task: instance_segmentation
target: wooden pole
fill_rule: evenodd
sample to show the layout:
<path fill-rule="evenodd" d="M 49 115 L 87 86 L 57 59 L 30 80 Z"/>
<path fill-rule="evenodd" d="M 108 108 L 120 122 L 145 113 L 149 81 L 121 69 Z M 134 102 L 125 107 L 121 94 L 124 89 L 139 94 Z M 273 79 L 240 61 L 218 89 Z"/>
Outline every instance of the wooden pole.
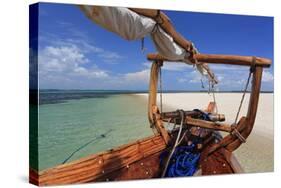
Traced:
<path fill-rule="evenodd" d="M 186 117 L 185 123 L 188 125 L 194 126 L 202 128 L 210 129 L 218 131 L 231 132 L 231 126 L 227 124 L 223 123 L 217 123 L 203 120 L 191 118 L 192 117 Z"/>
<path fill-rule="evenodd" d="M 250 66 L 252 65 L 253 57 L 254 56 L 248 56 L 230 55 L 226 55 L 208 54 L 195 54 L 194 57 L 199 63 L 219 64 L 235 65 Z M 270 67 L 271 63 L 271 60 L 266 58 L 256 57 L 256 61 L 255 65 L 258 66 L 266 67 Z M 147 57 L 148 60 L 155 61 L 159 60 L 164 61 L 172 61 L 158 54 L 148 54 Z"/>
<path fill-rule="evenodd" d="M 154 62 L 151 67 L 150 77 L 149 88 L 148 108 L 148 113 L 149 121 L 151 124 L 155 123 L 154 121 L 153 114 L 153 110 L 152 112 L 153 107 L 157 105 L 157 101 L 158 83 L 159 67 L 159 63 L 155 62 Z"/>
<path fill-rule="evenodd" d="M 140 15 L 151 18 L 152 19 L 158 23 L 164 31 L 172 37 L 175 42 L 176 43 L 188 52 L 190 52 L 192 49 L 191 42 L 185 39 L 181 34 L 176 31 L 169 18 L 169 17 L 162 12 L 158 12 L 158 10 L 150 9 L 145 9 L 131 8 L 129 9 Z"/>
<path fill-rule="evenodd" d="M 230 125 L 225 123 L 220 123 L 207 121 L 199 119 L 192 118 L 190 117 L 186 117 L 185 119 L 184 126 L 191 126 L 203 128 L 217 131 L 221 131 L 230 133 L 231 131 L 232 130 Z M 178 124 L 179 122 L 173 120 L 169 121 L 168 119 L 162 119 L 162 121 L 167 122 L 173 123 L 177 123 Z"/>
<path fill-rule="evenodd" d="M 157 61 L 152 64 L 150 76 L 149 89 L 148 109 L 148 118 L 151 125 L 157 129 L 158 132 L 158 134 L 159 132 L 167 145 L 170 139 L 167 130 L 164 128 L 163 123 L 161 119 L 161 116 L 158 110 L 157 105 L 157 100 L 158 82 L 158 78 L 160 67 L 161 67 L 163 62 L 161 61 Z"/>

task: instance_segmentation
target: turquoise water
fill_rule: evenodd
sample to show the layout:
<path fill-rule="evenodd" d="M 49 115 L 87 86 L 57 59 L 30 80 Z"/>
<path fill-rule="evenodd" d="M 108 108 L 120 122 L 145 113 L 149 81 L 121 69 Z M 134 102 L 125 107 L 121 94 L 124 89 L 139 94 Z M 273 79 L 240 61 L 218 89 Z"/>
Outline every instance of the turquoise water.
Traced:
<path fill-rule="evenodd" d="M 125 144 L 132 141 L 152 135 L 153 133 L 149 126 L 147 118 L 147 102 L 139 96 L 128 94 L 117 94 L 115 95 L 107 95 L 96 97 L 65 100 L 62 102 L 44 103 L 39 106 L 39 133 L 38 137 L 39 157 L 39 170 L 43 170 L 63 163 L 66 160 L 69 162 L 77 159 Z M 67 159 L 71 156 L 69 160 Z"/>

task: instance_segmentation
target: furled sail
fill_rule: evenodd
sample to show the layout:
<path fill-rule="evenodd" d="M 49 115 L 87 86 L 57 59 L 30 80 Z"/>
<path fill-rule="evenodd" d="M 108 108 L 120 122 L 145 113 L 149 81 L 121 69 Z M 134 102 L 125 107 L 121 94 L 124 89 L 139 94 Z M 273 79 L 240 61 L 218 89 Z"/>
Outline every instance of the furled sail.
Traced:
<path fill-rule="evenodd" d="M 178 44 L 171 35 L 166 32 L 156 20 L 146 14 L 145 9 L 131 9 L 120 7 L 93 6 L 88 5 L 80 5 L 80 9 L 84 12 L 87 17 L 94 22 L 104 28 L 118 35 L 127 40 L 136 40 L 144 38 L 146 36 L 150 35 L 159 54 L 170 60 L 177 61 L 177 60 L 182 61 L 186 63 L 191 64 L 189 57 L 190 55 L 189 51 L 184 47 Z M 195 66 L 199 72 L 204 75 L 208 76 L 209 80 L 214 81 L 214 74 L 210 70 L 207 64 L 199 64 Z M 215 83 L 217 82 L 215 79 Z"/>

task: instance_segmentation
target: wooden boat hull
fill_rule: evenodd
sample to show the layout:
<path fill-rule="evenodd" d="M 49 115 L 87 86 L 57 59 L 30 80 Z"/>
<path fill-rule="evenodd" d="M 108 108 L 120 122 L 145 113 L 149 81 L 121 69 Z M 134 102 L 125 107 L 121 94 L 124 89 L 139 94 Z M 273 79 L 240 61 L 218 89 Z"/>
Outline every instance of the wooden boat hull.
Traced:
<path fill-rule="evenodd" d="M 74 184 L 81 183 L 106 181 L 129 180 L 144 179 L 159 178 L 163 167 L 160 166 L 160 154 L 167 149 L 168 149 L 162 136 L 158 135 L 150 137 L 107 151 L 87 157 L 68 163 L 57 166 L 40 172 L 30 169 L 30 182 L 40 186 L 49 185 Z M 215 174 L 236 173 L 237 169 L 227 158 L 224 152 L 218 151 L 213 155 L 216 157 L 210 158 L 206 161 L 200 161 L 200 165 L 202 168 L 202 174 L 205 175 Z"/>

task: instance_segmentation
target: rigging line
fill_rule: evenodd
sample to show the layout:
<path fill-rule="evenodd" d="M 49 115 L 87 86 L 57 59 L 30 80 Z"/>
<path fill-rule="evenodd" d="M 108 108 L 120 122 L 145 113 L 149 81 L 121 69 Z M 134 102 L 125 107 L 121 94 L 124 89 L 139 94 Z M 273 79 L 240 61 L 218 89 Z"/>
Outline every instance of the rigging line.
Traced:
<path fill-rule="evenodd" d="M 189 129 L 185 131 L 183 135 L 180 139 L 177 145 L 177 146 L 180 145 L 187 133 L 190 133 L 190 130 Z"/>
<path fill-rule="evenodd" d="M 236 125 L 237 123 L 237 119 L 238 121 L 239 114 L 241 110 L 242 105 L 245 97 L 245 95 L 247 91 L 250 80 L 252 73 L 252 68 L 251 66 L 249 73 L 247 81 L 245 86 L 241 100 L 239 106 L 235 119 L 234 124 L 232 125 Z"/>
<path fill-rule="evenodd" d="M 167 160 L 163 171 L 161 177 L 164 177 L 165 175 L 169 164 L 172 156 L 179 142 L 180 137 L 182 130 L 184 119 L 184 111 L 182 110 L 178 110 L 179 114 L 180 112 L 181 120 L 180 129 L 179 129 L 177 137 L 173 147 L 169 155 Z"/>
<path fill-rule="evenodd" d="M 212 89 L 213 100 L 215 104 L 216 115 L 217 113 L 218 115 L 218 108 L 215 95 L 214 86 L 214 85 L 213 81 L 211 85 Z"/>
<path fill-rule="evenodd" d="M 106 132 L 98 136 L 86 143 L 81 146 L 71 153 L 62 163 L 63 164 L 64 164 L 76 153 L 90 144 L 95 141 L 102 138 L 105 138 L 107 134 L 108 134 L 113 130 L 111 129 Z"/>
<path fill-rule="evenodd" d="M 160 87 L 159 85 L 160 89 L 159 87 L 160 93 L 160 110 L 162 114 L 163 110 L 162 97 L 163 90 L 162 89 L 162 69 L 160 65 L 159 72 L 159 79 L 160 85 L 159 83 Z"/>
<path fill-rule="evenodd" d="M 201 76 L 200 82 L 201 80 L 201 88 L 205 89 L 203 88 L 205 88 L 202 77 Z"/>
<path fill-rule="evenodd" d="M 141 38 L 141 52 L 144 53 L 147 49 L 145 47 L 145 38 L 143 38 L 145 37 Z"/>

